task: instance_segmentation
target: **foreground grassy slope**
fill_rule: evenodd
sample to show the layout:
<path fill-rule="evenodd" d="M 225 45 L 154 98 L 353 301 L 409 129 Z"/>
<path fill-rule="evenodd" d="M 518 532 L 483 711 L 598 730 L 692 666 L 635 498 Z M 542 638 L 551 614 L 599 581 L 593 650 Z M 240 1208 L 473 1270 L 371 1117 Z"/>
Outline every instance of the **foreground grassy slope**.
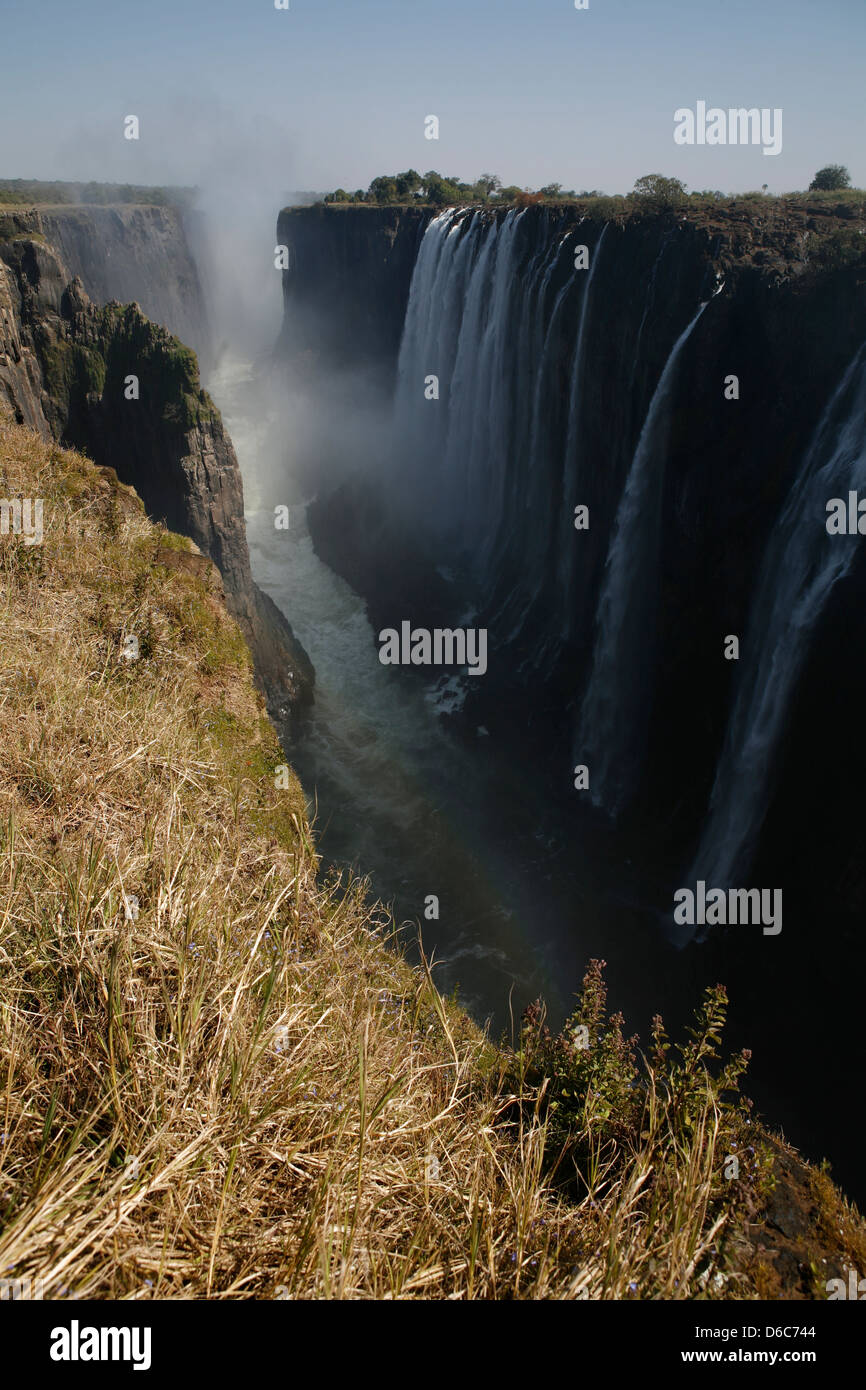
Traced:
<path fill-rule="evenodd" d="M 81 456 L 51 445 L 0 417 L 0 493 L 45 498 L 44 544 L 0 536 L 0 1268 L 6 1277 L 39 1280 L 45 1297 L 393 1297 L 522 1298 L 822 1296 L 823 1278 L 866 1254 L 862 1223 L 826 1179 L 758 1129 L 735 1094 L 739 1059 L 720 1073 L 714 1060 L 723 1010 L 719 993 L 709 997 L 694 1041 L 677 1053 L 658 1029 L 648 1061 L 635 1065 L 617 1020 L 606 1020 L 600 972 L 591 969 L 573 1028 L 585 1028 L 589 1049 L 546 1036 L 541 1017 L 530 1017 L 516 1050 L 496 1047 L 396 949 L 388 917 L 368 904 L 361 885 L 319 882 L 300 786 L 288 771 L 252 683 L 248 654 L 223 604 L 217 572 L 188 543 L 151 525 L 134 493 Z M 785 1277 L 766 1214 L 784 1189 L 791 1233 Z M 738 1181 L 724 1179 L 725 1158 L 736 1149 L 744 1160 Z"/>

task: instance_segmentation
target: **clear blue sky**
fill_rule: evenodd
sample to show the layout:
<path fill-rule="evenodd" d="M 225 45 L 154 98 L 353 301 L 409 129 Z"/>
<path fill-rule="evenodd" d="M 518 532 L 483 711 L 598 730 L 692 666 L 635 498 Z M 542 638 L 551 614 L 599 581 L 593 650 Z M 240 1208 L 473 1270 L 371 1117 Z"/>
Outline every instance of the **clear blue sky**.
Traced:
<path fill-rule="evenodd" d="M 656 171 L 681 177 L 691 188 L 751 189 L 767 182 L 773 192 L 805 187 L 817 168 L 830 161 L 848 164 L 855 184 L 866 186 L 866 0 L 591 0 L 588 11 L 575 11 L 573 0 L 291 0 L 288 13 L 263 0 L 0 0 L 0 31 L 5 49 L 0 97 L 0 176 L 187 183 L 236 176 L 239 189 L 262 180 L 277 189 L 364 188 L 377 173 L 431 168 L 469 180 L 488 170 L 517 185 L 537 187 L 556 180 L 566 187 L 627 191 L 640 174 Z M 673 142 L 673 111 L 700 100 L 714 106 L 782 107 L 784 143 L 779 157 L 766 157 L 759 147 L 681 147 Z M 128 113 L 141 118 L 141 140 L 123 140 L 122 121 Z M 424 140 L 423 121 L 431 113 L 440 119 L 440 140 Z"/>

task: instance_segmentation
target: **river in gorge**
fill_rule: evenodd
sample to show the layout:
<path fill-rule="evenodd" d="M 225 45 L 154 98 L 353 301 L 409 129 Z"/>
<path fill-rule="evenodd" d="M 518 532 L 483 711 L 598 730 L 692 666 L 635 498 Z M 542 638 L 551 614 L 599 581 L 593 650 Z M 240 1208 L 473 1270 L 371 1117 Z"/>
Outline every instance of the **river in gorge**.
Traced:
<path fill-rule="evenodd" d="M 224 353 L 208 384 L 232 438 L 244 477 L 247 531 L 254 577 L 286 614 L 317 672 L 314 705 L 289 752 L 312 805 L 318 845 L 325 863 L 351 867 L 370 879 L 375 895 L 391 905 L 411 944 L 420 936 L 441 990 L 455 990 L 475 1017 L 506 1030 L 530 1000 L 542 995 L 555 1024 L 570 1010 L 588 956 L 599 949 L 611 908 L 600 911 L 598 859 L 584 858 L 560 835 L 555 811 L 527 768 L 500 754 L 484 726 L 477 727 L 474 744 L 450 730 L 439 716 L 460 698 L 459 677 L 433 679 L 426 686 L 381 663 L 363 600 L 316 555 L 305 521 L 305 498 L 298 493 L 292 455 L 291 406 L 273 404 L 273 383 L 253 363 Z M 639 911 L 622 901 L 617 908 L 621 942 L 639 932 Z M 289 506 L 289 529 L 276 529 L 274 507 Z M 621 953 L 610 940 L 606 954 L 611 962 Z M 438 899 L 438 921 L 427 900 Z"/>

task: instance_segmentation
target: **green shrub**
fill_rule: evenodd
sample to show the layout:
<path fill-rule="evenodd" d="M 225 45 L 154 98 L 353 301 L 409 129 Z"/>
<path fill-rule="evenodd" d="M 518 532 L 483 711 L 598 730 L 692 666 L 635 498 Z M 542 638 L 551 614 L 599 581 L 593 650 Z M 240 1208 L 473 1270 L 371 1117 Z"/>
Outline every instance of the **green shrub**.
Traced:
<path fill-rule="evenodd" d="M 851 187 L 851 180 L 849 171 L 844 165 L 827 165 L 817 172 L 809 187 L 811 191 L 815 190 L 824 191 L 847 189 Z"/>

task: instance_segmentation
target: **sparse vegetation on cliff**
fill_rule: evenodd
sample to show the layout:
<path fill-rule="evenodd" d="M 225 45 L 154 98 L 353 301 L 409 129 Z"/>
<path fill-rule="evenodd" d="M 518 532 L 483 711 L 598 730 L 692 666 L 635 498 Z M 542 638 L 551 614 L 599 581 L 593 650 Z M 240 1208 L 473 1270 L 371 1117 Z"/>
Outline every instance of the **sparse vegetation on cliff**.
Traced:
<path fill-rule="evenodd" d="M 209 396 L 200 386 L 199 369 L 195 353 L 160 326 L 147 319 L 136 305 L 110 304 L 103 309 L 93 312 L 93 337 L 105 359 L 107 379 L 120 398 L 122 394 L 124 378 L 132 361 L 161 407 L 163 419 L 185 431 L 216 418 L 217 412 Z"/>
<path fill-rule="evenodd" d="M 639 1065 L 617 1019 L 607 1020 L 600 967 L 590 969 L 570 1032 L 551 1040 L 538 1010 L 530 1012 L 516 1047 L 496 1046 L 399 951 L 392 923 L 355 881 L 320 881 L 301 789 L 284 762 L 251 680 L 250 660 L 211 566 L 188 543 L 149 523 L 134 493 L 80 455 L 51 445 L 7 418 L 0 419 L 0 471 L 3 495 L 45 498 L 44 544 L 0 537 L 0 738 L 0 865 L 4 886 L 0 919 L 0 1262 L 7 1277 L 41 1280 L 45 1297 L 406 1298 L 750 1297 L 775 1286 L 757 1245 L 774 1242 L 761 1213 L 773 1196 L 774 1162 L 785 1163 L 820 1206 L 821 1225 L 780 1292 L 822 1296 L 824 1276 L 864 1256 L 863 1224 L 831 1185 L 757 1127 L 738 1181 L 724 1179 L 724 1165 L 750 1116 L 735 1098 L 741 1063 L 717 1064 L 724 1000 L 711 992 L 691 1038 L 677 1055 L 658 1026 L 648 1063 Z"/>
<path fill-rule="evenodd" d="M 92 181 L 87 183 L 77 182 L 14 179 L 0 180 L 0 204 L 15 205 L 32 205 L 81 204 L 86 205 L 141 204 L 164 206 L 182 206 L 192 201 L 195 192 L 193 188 L 181 186 L 173 187 L 143 186 Z"/>

